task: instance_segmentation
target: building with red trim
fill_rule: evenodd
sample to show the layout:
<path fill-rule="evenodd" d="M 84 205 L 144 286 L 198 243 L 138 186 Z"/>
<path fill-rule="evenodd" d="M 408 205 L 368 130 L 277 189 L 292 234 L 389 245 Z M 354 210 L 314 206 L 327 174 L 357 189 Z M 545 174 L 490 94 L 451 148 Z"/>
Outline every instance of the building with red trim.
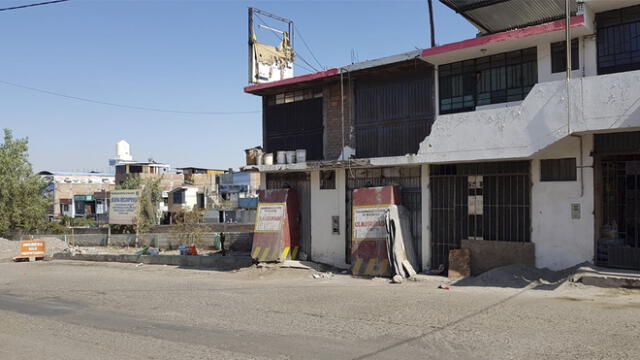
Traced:
<path fill-rule="evenodd" d="M 364 186 L 400 185 L 403 205 L 409 209 L 413 239 L 422 270 L 447 268 L 449 251 L 463 247 L 472 248 L 472 268 L 483 269 L 517 262 L 559 270 L 588 260 L 607 266 L 640 269 L 640 53 L 640 0 L 588 0 L 571 3 L 571 77 L 568 81 L 563 0 L 508 0 L 480 2 L 441 0 L 477 26 L 480 34 L 471 39 L 272 82 L 247 86 L 244 91 L 263 98 L 263 149 L 277 158 L 278 151 L 306 150 L 307 162 L 250 166 L 262 173 L 264 188 L 294 187 L 300 194 L 302 249 L 312 260 L 346 268 L 350 267 L 351 219 L 351 191 Z"/>

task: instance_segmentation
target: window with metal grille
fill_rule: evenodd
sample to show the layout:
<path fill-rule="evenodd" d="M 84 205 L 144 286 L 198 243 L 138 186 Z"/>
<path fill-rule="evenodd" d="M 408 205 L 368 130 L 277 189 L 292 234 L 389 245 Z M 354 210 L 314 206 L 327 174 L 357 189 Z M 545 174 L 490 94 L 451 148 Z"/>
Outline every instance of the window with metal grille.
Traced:
<path fill-rule="evenodd" d="M 297 90 L 278 94 L 265 97 L 268 105 L 274 105 L 288 103 L 322 97 L 322 89 L 317 88 L 315 89 Z"/>
<path fill-rule="evenodd" d="M 566 44 L 565 40 L 560 42 L 552 43 L 551 46 L 551 59 L 552 73 L 557 73 L 566 71 Z M 572 70 L 578 70 L 580 66 L 579 61 L 579 39 L 572 39 L 571 44 Z"/>
<path fill-rule="evenodd" d="M 263 118 L 263 147 L 266 152 L 273 153 L 280 151 L 290 151 L 300 149 L 307 149 L 307 160 L 321 160 L 323 156 L 323 97 L 307 99 L 280 104 L 268 105 L 267 97 L 264 97 Z"/>
<path fill-rule="evenodd" d="M 541 167 L 541 181 L 545 182 L 558 181 L 576 181 L 577 177 L 576 158 L 565 158 L 563 159 L 554 159 L 542 160 L 540 161 Z"/>
<path fill-rule="evenodd" d="M 597 25 L 598 74 L 606 74 L 637 70 L 640 69 L 640 5 L 616 10 L 597 14 L 596 19 Z"/>
<path fill-rule="evenodd" d="M 538 80 L 537 67 L 537 47 L 526 49 L 443 65 L 439 67 L 439 82 L 440 114 L 456 113 L 475 110 L 479 106 L 523 100 Z"/>
<path fill-rule="evenodd" d="M 323 190 L 335 190 L 336 188 L 336 176 L 335 171 L 331 170 L 326 170 L 328 171 L 320 171 L 320 189 Z"/>
<path fill-rule="evenodd" d="M 434 74 L 432 65 L 413 63 L 403 66 L 391 73 L 383 73 L 364 77 L 356 80 L 354 98 L 355 134 L 357 147 L 356 157 L 361 158 L 392 156 L 399 156 L 417 153 L 421 142 L 429 135 L 435 116 L 434 87 Z"/>

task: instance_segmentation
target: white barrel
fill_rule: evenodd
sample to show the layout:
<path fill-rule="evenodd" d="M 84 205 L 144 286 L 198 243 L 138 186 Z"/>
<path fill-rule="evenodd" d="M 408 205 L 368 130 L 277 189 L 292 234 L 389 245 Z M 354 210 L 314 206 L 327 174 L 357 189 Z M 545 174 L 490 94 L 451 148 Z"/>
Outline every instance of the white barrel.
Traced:
<path fill-rule="evenodd" d="M 277 165 L 278 164 L 286 164 L 286 152 L 284 151 L 278 151 L 276 154 Z"/>
<path fill-rule="evenodd" d="M 296 152 L 296 162 L 299 163 L 305 163 L 306 161 L 306 150 L 304 149 L 297 149 Z"/>
<path fill-rule="evenodd" d="M 262 153 L 258 153 L 256 156 L 256 165 L 263 165 L 264 163 L 264 154 Z"/>
<path fill-rule="evenodd" d="M 287 151 L 286 154 L 286 159 L 288 164 L 292 164 L 296 163 L 296 151 Z"/>
<path fill-rule="evenodd" d="M 273 165 L 273 153 L 265 153 L 263 157 L 263 164 L 266 165 Z"/>

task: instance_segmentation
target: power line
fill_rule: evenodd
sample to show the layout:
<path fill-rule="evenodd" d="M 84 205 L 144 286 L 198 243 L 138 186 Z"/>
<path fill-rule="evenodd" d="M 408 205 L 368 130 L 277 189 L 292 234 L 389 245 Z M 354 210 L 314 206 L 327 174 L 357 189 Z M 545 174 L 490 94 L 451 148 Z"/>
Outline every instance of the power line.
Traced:
<path fill-rule="evenodd" d="M 313 58 L 320 67 L 320 68 L 325 69 L 326 69 L 319 61 L 313 52 L 310 48 L 302 35 L 302 34 L 298 27 L 294 24 L 294 29 L 296 30 L 296 34 L 300 37 L 303 43 Z"/>
<path fill-rule="evenodd" d="M 303 68 L 303 69 L 308 71 L 310 72 L 314 72 L 313 70 L 308 68 L 309 67 L 304 66 L 300 63 L 296 62 L 295 64 L 299 67 Z"/>
<path fill-rule="evenodd" d="M 108 102 L 86 98 L 63 94 L 47 90 L 32 87 L 18 84 L 2 80 L 0 80 L 0 83 L 11 86 L 24 89 L 55 96 L 91 103 L 122 108 L 145 111 L 194 115 L 228 115 L 249 114 L 260 113 L 260 110 L 250 111 L 187 111 L 146 107 Z"/>
<path fill-rule="evenodd" d="M 0 8 L 0 11 L 6 11 L 19 9 L 44 5 L 48 5 L 51 4 L 65 2 L 70 0 L 52 0 L 54 1 L 50 1 L 38 3 L 29 4 L 5 8 Z"/>
<path fill-rule="evenodd" d="M 312 68 L 314 70 L 312 71 L 318 72 L 319 70 L 315 68 L 316 67 L 312 65 L 305 59 L 300 55 L 298 54 L 296 54 L 297 57 L 308 66 Z"/>

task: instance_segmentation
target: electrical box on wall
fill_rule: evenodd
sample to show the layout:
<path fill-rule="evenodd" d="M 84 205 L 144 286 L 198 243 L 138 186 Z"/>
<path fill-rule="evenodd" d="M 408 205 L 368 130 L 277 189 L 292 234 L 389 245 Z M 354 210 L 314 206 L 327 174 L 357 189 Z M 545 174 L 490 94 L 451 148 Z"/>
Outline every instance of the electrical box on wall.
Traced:
<path fill-rule="evenodd" d="M 571 203 L 571 217 L 573 220 L 577 220 L 581 218 L 581 204 L 577 203 L 573 203 L 572 205 Z"/>
<path fill-rule="evenodd" d="M 332 234 L 340 234 L 340 231 L 339 216 L 332 216 L 332 220 L 331 224 L 332 228 Z"/>

